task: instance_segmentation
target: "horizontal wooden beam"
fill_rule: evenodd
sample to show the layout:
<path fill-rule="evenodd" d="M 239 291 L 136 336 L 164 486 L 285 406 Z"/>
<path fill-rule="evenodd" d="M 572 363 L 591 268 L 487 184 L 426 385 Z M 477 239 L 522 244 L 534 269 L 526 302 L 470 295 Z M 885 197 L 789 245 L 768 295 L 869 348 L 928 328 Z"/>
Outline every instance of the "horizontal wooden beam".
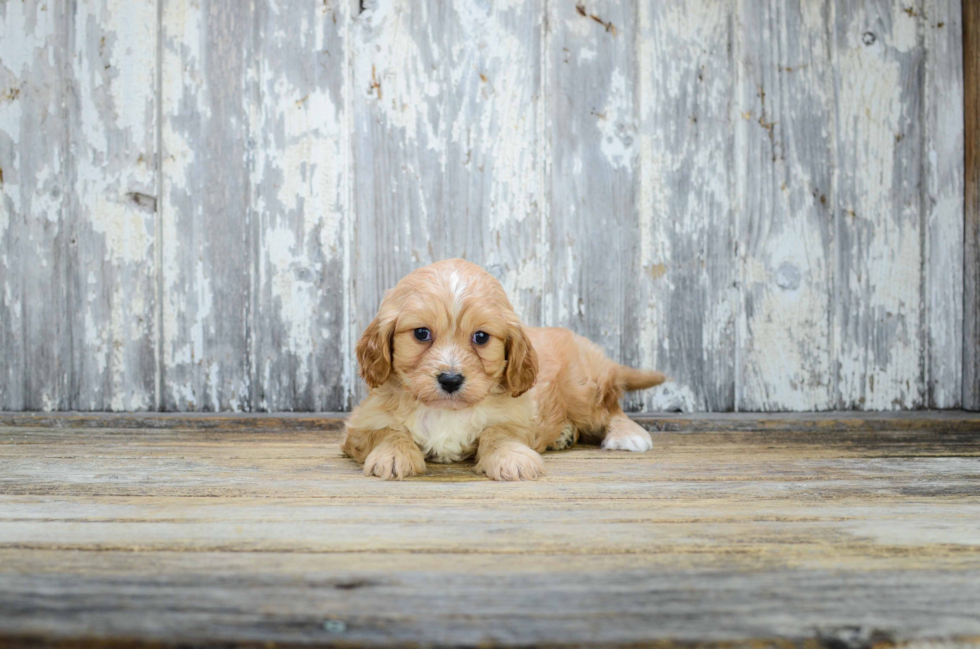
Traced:
<path fill-rule="evenodd" d="M 940 411 L 790 413 L 635 413 L 630 416 L 649 431 L 692 432 L 758 431 L 776 430 L 825 432 L 865 430 L 872 431 L 894 431 L 927 429 L 961 432 L 980 431 L 980 412 Z M 0 412 L 0 426 L 13 427 L 55 428 L 170 429 L 196 429 L 216 431 L 255 430 L 309 430 L 340 431 L 347 413 L 328 412 L 322 413 L 118 413 L 84 412 L 52 413 L 24 412 Z"/>
<path fill-rule="evenodd" d="M 920 649 L 924 647 L 980 647 L 980 637 L 962 636 L 925 641 L 898 642 L 886 636 L 877 637 L 872 635 L 873 645 L 863 645 L 862 629 L 843 628 L 815 634 L 812 638 L 790 639 L 777 637 L 767 638 L 746 638 L 734 643 L 730 640 L 698 641 L 678 639 L 659 640 L 654 643 L 642 643 L 638 646 L 651 646 L 660 649 L 730 649 L 734 646 L 749 647 L 756 649 L 848 649 L 855 647 L 871 646 L 882 649 Z M 304 642 L 232 641 L 172 642 L 135 638 L 57 638 L 25 635 L 21 636 L 0 636 L 0 649 L 29 647 L 33 649 L 168 649 L 187 646 L 212 647 L 219 649 L 310 649 L 314 647 L 347 647 L 370 646 L 357 643 L 347 643 L 333 640 L 316 643 Z M 573 642 L 569 643 L 549 643 L 545 646 L 563 647 L 603 647 L 608 645 Z M 488 648 L 512 646 L 505 643 L 482 642 L 479 646 Z"/>

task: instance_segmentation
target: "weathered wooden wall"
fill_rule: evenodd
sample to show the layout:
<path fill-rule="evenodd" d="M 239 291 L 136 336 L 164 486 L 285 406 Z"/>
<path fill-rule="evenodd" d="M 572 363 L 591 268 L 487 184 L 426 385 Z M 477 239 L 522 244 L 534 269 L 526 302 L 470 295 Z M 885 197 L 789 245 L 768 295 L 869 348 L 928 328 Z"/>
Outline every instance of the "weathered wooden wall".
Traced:
<path fill-rule="evenodd" d="M 0 0 L 0 409 L 163 410 L 335 410 L 347 408 L 364 393 L 350 351 L 386 289 L 414 267 L 448 256 L 466 256 L 497 274 L 528 323 L 568 326 L 600 343 L 615 359 L 665 370 L 674 381 L 628 403 L 630 409 L 741 410 L 875 409 L 975 407 L 975 304 L 964 297 L 964 206 L 963 22 L 959 0 L 586 0 L 142 0 Z"/>
<path fill-rule="evenodd" d="M 963 407 L 974 410 L 980 410 L 980 2 L 965 2 L 963 8 L 964 34 L 964 62 L 965 106 L 971 108 L 965 112 L 966 135 L 965 139 L 966 205 L 965 233 L 964 296 L 964 378 Z"/>

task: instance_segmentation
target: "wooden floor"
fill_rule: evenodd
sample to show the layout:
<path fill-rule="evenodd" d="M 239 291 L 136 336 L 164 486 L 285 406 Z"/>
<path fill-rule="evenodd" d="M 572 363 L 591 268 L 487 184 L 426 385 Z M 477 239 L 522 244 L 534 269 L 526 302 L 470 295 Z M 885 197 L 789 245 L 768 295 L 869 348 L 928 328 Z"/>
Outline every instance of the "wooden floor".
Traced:
<path fill-rule="evenodd" d="M 477 477 L 468 465 L 431 466 L 428 475 L 400 483 L 369 479 L 339 453 L 337 419 L 311 417 L 60 416 L 0 414 L 0 646 L 114 646 L 169 643 L 261 646 L 320 643 L 509 644 L 656 643 L 660 646 L 734 646 L 751 639 L 753 646 L 856 648 L 943 640 L 945 646 L 980 646 L 980 416 L 915 412 L 904 416 L 738 416 L 641 418 L 655 433 L 655 451 L 640 455 L 582 447 L 545 455 L 548 476 L 539 482 L 500 484 Z"/>

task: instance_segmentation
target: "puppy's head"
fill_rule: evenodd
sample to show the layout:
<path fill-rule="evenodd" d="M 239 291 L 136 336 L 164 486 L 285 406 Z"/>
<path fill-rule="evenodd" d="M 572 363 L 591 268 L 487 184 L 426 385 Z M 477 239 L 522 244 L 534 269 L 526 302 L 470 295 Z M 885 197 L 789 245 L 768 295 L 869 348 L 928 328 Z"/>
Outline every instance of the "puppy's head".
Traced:
<path fill-rule="evenodd" d="M 426 405 L 459 409 L 475 404 L 491 393 L 508 393 L 516 397 L 531 388 L 537 374 L 537 356 L 499 281 L 480 267 L 458 258 L 435 263 L 410 273 L 385 295 L 378 313 L 357 344 L 357 356 L 362 376 L 371 387 L 378 387 L 390 380 L 395 380 L 416 399 Z"/>

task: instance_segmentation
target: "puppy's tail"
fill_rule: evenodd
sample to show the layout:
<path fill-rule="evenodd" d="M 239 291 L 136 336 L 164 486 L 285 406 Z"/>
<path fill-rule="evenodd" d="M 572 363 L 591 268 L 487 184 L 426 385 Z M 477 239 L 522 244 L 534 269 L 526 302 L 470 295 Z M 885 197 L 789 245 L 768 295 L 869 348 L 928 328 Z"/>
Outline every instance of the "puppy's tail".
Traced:
<path fill-rule="evenodd" d="M 643 390 L 664 383 L 667 377 L 661 372 L 636 369 L 620 365 L 615 370 L 617 384 L 627 391 Z"/>

